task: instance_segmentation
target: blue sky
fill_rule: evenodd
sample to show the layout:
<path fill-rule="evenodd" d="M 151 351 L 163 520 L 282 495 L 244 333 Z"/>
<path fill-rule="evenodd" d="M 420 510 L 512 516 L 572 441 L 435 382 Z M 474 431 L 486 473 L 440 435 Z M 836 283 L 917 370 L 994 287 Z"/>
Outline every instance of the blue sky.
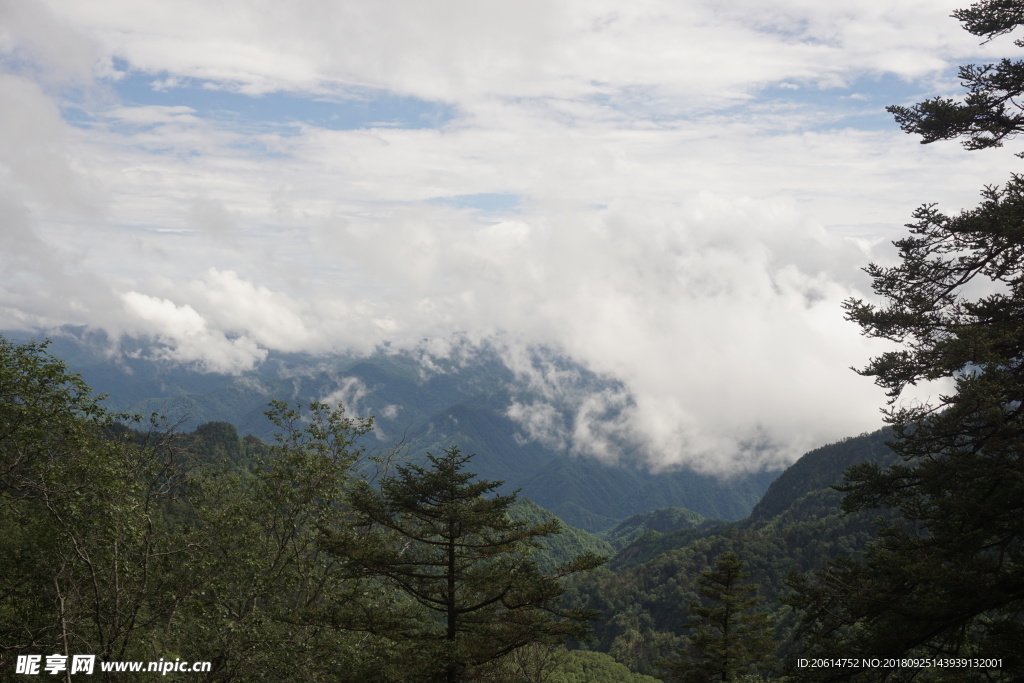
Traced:
<path fill-rule="evenodd" d="M 439 128 L 456 117 L 457 113 L 452 106 L 410 96 L 396 95 L 384 89 L 352 87 L 332 96 L 276 91 L 253 96 L 226 89 L 216 81 L 187 78 L 179 79 L 169 72 L 151 73 L 134 71 L 122 58 L 112 61 L 115 70 L 125 75 L 111 82 L 118 100 L 125 105 L 134 107 L 187 105 L 203 118 L 218 119 L 237 125 L 268 126 L 283 130 L 300 124 L 338 130 L 390 127 L 410 129 Z"/>
<path fill-rule="evenodd" d="M 71 323 L 151 342 L 168 358 L 209 372 L 239 373 L 261 362 L 269 351 L 368 352 L 381 345 L 435 357 L 500 338 L 507 360 L 542 398 L 509 410 L 528 432 L 569 444 L 576 453 L 616 458 L 609 445 L 623 443 L 656 466 L 679 463 L 718 472 L 785 464 L 810 447 L 878 426 L 882 393 L 849 370 L 880 350 L 842 318 L 841 301 L 871 294 L 861 268 L 872 259 L 892 259 L 889 241 L 900 236 L 914 206 L 931 201 L 950 211 L 973 204 L 982 185 L 1001 182 L 1019 165 L 1011 149 L 969 154 L 953 144 L 921 146 L 894 125 L 883 107 L 957 92 L 956 65 L 1019 53 L 1008 39 L 981 46 L 948 16 L 958 3 L 939 1 L 674 0 L 366 1 L 303 0 L 287 3 L 126 0 L 42 0 L 0 3 L 0 198 L 5 246 L 0 262 L 0 329 L 45 329 Z M 576 397 L 575 419 L 564 434 L 545 434 L 552 405 L 566 401 L 565 378 L 524 361 L 535 346 L 557 349 L 593 371 L 619 380 L 626 394 Z M 613 424 L 599 418 L 611 405 L 628 406 Z M 757 453 L 743 447 L 753 441 L 773 444 Z"/>

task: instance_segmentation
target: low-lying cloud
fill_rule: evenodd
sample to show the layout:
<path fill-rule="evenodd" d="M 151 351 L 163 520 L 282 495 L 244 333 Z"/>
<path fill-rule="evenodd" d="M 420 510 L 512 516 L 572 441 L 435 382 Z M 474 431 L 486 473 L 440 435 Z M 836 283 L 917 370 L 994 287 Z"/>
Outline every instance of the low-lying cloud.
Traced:
<path fill-rule="evenodd" d="M 421 356 L 425 375 L 438 371 L 435 360 L 493 346 L 527 391 L 511 398 L 506 413 L 520 425 L 520 435 L 583 456 L 640 458 L 659 468 L 683 464 L 714 473 L 783 465 L 814 445 L 878 426 L 882 393 L 850 370 L 881 350 L 842 318 L 840 302 L 870 290 L 861 269 L 870 259 L 891 258 L 885 247 L 917 204 L 938 200 L 947 211 L 972 204 L 981 185 L 1003 181 L 1013 151 L 968 156 L 954 145 L 922 148 L 882 116 L 883 105 L 958 88 L 950 66 L 958 59 L 996 54 L 994 45 L 979 47 L 946 16 L 958 3 L 858 1 L 841 5 L 803 2 L 531 2 L 497 7 L 476 2 L 286 3 L 256 12 L 246 3 L 65 1 L 0 6 L 0 265 L 0 328 L 43 328 L 71 323 L 154 342 L 157 356 L 207 371 L 238 374 L 263 361 L 269 350 L 368 353 L 383 344 Z M 438 122 L 382 121 L 353 127 L 271 112 L 273 97 L 359 108 L 383 97 L 421 101 L 446 113 Z M 562 355 L 603 381 L 599 389 L 550 359 Z"/>

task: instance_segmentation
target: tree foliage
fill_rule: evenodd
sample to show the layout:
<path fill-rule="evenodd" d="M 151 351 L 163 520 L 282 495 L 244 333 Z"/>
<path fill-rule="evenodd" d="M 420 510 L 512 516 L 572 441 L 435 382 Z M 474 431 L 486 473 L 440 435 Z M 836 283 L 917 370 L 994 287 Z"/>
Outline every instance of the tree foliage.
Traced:
<path fill-rule="evenodd" d="M 606 654 L 592 651 L 580 650 L 566 652 L 548 680 L 552 683 L 656 683 L 657 678 L 631 672 L 629 669 Z"/>
<path fill-rule="evenodd" d="M 882 306 L 854 299 L 845 303 L 848 318 L 860 325 L 865 335 L 895 342 L 899 347 L 875 358 L 861 372 L 887 391 L 890 406 L 884 411 L 895 435 L 890 445 L 901 461 L 885 468 L 865 463 L 848 470 L 843 505 L 845 511 L 877 509 L 896 511 L 896 517 L 878 524 L 878 538 L 861 559 L 841 559 L 811 577 L 795 577 L 793 604 L 804 610 L 807 653 L 841 657 L 1000 658 L 1002 667 L 959 670 L 830 670 L 811 677 L 882 679 L 892 676 L 932 680 L 1018 680 L 1024 673 L 1020 644 L 1024 638 L 1024 178 L 1015 175 L 1002 187 L 986 187 L 978 207 L 950 216 L 927 204 L 915 212 L 909 236 L 897 242 L 899 265 L 866 267 Z M 1005 60 L 996 66 L 966 67 L 961 72 L 970 93 L 962 104 L 930 99 L 911 110 L 892 108 L 905 130 L 923 135 L 923 141 L 964 136 L 969 149 L 997 146 L 1024 124 L 1018 99 L 1024 82 L 1024 63 Z M 1012 31 L 1024 19 L 1024 3 L 990 0 L 955 13 L 969 31 L 991 38 Z M 939 397 L 923 403 L 900 402 L 906 388 L 927 381 L 942 381 Z"/>
<path fill-rule="evenodd" d="M 919 209 L 909 237 L 897 242 L 902 262 L 893 268 L 869 266 L 876 292 L 889 302 L 881 308 L 855 299 L 847 302 L 848 315 L 869 335 L 899 342 L 903 348 L 882 354 L 861 372 L 888 390 L 891 403 L 885 414 L 896 436 L 890 445 L 901 461 L 885 469 L 867 463 L 848 470 L 843 505 L 846 511 L 885 507 L 899 512 L 898 519 L 879 524 L 879 537 L 861 563 L 849 560 L 831 565 L 811 582 L 797 582 L 818 649 L 858 656 L 1002 657 L 1004 677 L 1024 667 L 1017 648 L 1007 646 L 1024 638 L 1024 405 L 1024 181 L 1016 176 L 1002 188 L 987 188 L 981 206 L 950 217 L 929 206 Z M 953 390 L 930 403 L 904 404 L 897 402 L 905 387 L 928 379 L 951 381 Z"/>
<path fill-rule="evenodd" d="M 428 455 L 428 467 L 412 463 L 397 466 L 397 474 L 382 479 L 379 492 L 365 482 L 358 483 L 349 499 L 354 516 L 352 532 L 335 533 L 329 546 L 338 557 L 367 576 L 379 578 L 409 598 L 418 608 L 404 628 L 391 634 L 397 640 L 414 643 L 414 664 L 424 677 L 451 681 L 466 680 L 490 663 L 533 643 L 558 643 L 588 633 L 586 621 L 594 616 L 588 609 L 562 607 L 560 577 L 598 566 L 604 558 L 584 554 L 558 568 L 552 575 L 543 574 L 531 556 L 541 538 L 559 532 L 558 520 L 535 524 L 512 520 L 508 513 L 516 494 L 489 496 L 501 482 L 479 481 L 464 468 L 472 458 L 453 447 L 440 456 Z"/>
<path fill-rule="evenodd" d="M 760 603 L 756 587 L 748 582 L 749 574 L 743 571 L 743 564 L 735 553 L 728 552 L 720 555 L 714 566 L 703 571 L 697 581 L 704 602 L 691 601 L 689 605 L 690 622 L 686 625 L 693 631 L 681 661 L 668 663 L 665 668 L 674 679 L 686 683 L 711 683 L 717 681 L 740 681 L 748 674 L 769 669 L 771 656 L 775 648 L 768 615 L 755 609 Z"/>
<path fill-rule="evenodd" d="M 169 563 L 186 563 L 192 550 L 169 522 L 166 511 L 180 491 L 185 470 L 180 454 L 164 440 L 143 447 L 122 438 L 114 420 L 130 416 L 108 414 L 79 377 L 46 352 L 46 343 L 14 344 L 0 337 L 0 527 L 5 531 L 0 537 L 0 667 L 7 671 L 13 656 L 23 653 L 93 653 L 102 661 L 150 654 L 150 635 L 170 618 L 186 596 L 165 570 Z"/>
<path fill-rule="evenodd" d="M 318 545 L 318 533 L 345 524 L 343 499 L 362 453 L 354 441 L 371 427 L 371 421 L 347 417 L 342 410 L 314 403 L 303 413 L 275 401 L 267 414 L 282 432 L 275 447 L 240 439 L 227 424 L 202 425 L 194 435 L 179 435 L 168 429 L 140 433 L 123 425 L 131 416 L 108 413 L 79 376 L 47 352 L 46 343 L 17 345 L 0 338 L 0 529 L 0 671 L 12 672 L 17 655 L 94 654 L 99 662 L 169 659 L 212 662 L 212 670 L 201 680 L 387 680 L 390 641 L 356 631 L 365 612 L 390 608 L 379 587 L 353 578 Z M 96 666 L 97 679 L 113 677 Z"/>
<path fill-rule="evenodd" d="M 968 94 L 961 100 L 937 96 L 909 107 L 891 105 L 888 109 L 905 132 L 921 136 L 922 143 L 961 138 L 965 147 L 972 150 L 998 147 L 1024 129 L 1024 61 L 1004 59 L 997 63 L 961 66 L 959 77 Z M 1018 0 L 982 0 L 965 9 L 956 10 L 952 16 L 959 20 L 967 31 L 988 41 L 1012 32 L 1024 22 L 1024 5 Z M 1018 47 L 1024 46 L 1024 38 L 1014 41 Z"/>
<path fill-rule="evenodd" d="M 584 554 L 545 574 L 532 559 L 541 539 L 558 531 L 559 523 L 512 521 L 508 513 L 515 495 L 487 497 L 498 484 L 477 481 L 462 469 L 468 458 L 452 448 L 430 468 L 402 465 L 377 493 L 363 479 L 373 470 L 359 442 L 373 422 L 321 403 L 295 408 L 274 400 L 266 414 L 279 431 L 276 445 L 240 438 L 229 423 L 207 423 L 189 435 L 170 429 L 139 433 L 123 424 L 133 418 L 107 412 L 83 381 L 39 344 L 15 345 L 0 337 L 0 558 L 0 670 L 12 672 L 17 655 L 95 654 L 97 679 L 113 680 L 117 674 L 101 671 L 103 661 L 210 661 L 212 670 L 187 679 L 210 681 L 397 681 L 463 677 L 471 671 L 503 680 L 547 680 L 562 658 L 561 642 L 586 634 L 590 610 L 562 606 L 560 577 L 598 565 L 602 559 Z"/>
<path fill-rule="evenodd" d="M 193 478 L 189 492 L 190 511 L 189 538 L 198 551 L 184 578 L 194 586 L 193 598 L 181 611 L 175 625 L 182 634 L 182 654 L 191 660 L 212 660 L 215 680 L 273 681 L 288 679 L 321 680 L 365 680 L 376 675 L 387 681 L 389 640 L 365 635 L 364 628 L 367 613 L 389 613 L 391 600 L 375 584 L 353 578 L 338 561 L 323 550 L 320 541 L 323 535 L 343 528 L 347 522 L 344 499 L 356 475 L 355 468 L 366 459 L 356 441 L 372 428 L 372 420 L 348 416 L 344 410 L 314 401 L 302 411 L 274 400 L 266 414 L 278 430 L 277 442 L 244 468 L 235 467 L 220 424 L 205 425 L 194 435 L 199 444 L 209 447 L 211 434 L 220 434 L 214 455 L 228 455 L 224 463 L 206 468 Z"/>

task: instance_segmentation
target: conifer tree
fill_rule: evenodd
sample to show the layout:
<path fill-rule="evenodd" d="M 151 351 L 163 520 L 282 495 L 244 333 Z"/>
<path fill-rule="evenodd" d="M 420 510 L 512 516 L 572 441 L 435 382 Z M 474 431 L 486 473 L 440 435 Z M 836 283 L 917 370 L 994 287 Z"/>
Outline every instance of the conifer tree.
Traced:
<path fill-rule="evenodd" d="M 590 609 L 561 607 L 562 588 L 558 578 L 598 566 L 604 559 L 593 555 L 581 555 L 549 575 L 541 572 L 531 555 L 539 539 L 559 531 L 558 521 L 534 525 L 512 520 L 507 513 L 517 495 L 491 495 L 501 482 L 479 481 L 464 469 L 472 457 L 452 446 L 441 456 L 427 455 L 428 465 L 407 464 L 397 466 L 395 475 L 382 479 L 379 492 L 364 482 L 355 487 L 349 501 L 354 515 L 351 533 L 336 533 L 326 547 L 364 576 L 375 577 L 403 593 L 416 608 L 401 629 L 390 628 L 387 633 L 405 652 L 412 679 L 456 681 L 467 680 L 488 664 L 532 643 L 560 643 L 571 637 L 583 638 L 589 630 L 587 620 L 595 617 Z"/>
<path fill-rule="evenodd" d="M 682 683 L 709 683 L 721 681 L 741 681 L 746 674 L 770 668 L 769 664 L 774 647 L 768 614 L 755 610 L 760 602 L 755 586 L 746 582 L 749 574 L 743 571 L 743 563 L 735 553 L 727 552 L 720 556 L 713 567 L 705 570 L 697 580 L 700 593 L 708 601 L 704 604 L 692 600 L 688 606 L 691 619 L 686 626 L 694 630 L 689 646 L 681 661 L 668 663 L 665 668 L 672 677 Z"/>
<path fill-rule="evenodd" d="M 854 299 L 846 303 L 847 316 L 868 336 L 893 341 L 900 347 L 879 356 L 860 372 L 887 390 L 890 404 L 884 413 L 896 436 L 889 445 L 902 460 L 886 469 L 867 463 L 848 470 L 843 507 L 846 512 L 877 508 L 890 511 L 889 521 L 880 522 L 878 539 L 860 559 L 841 558 L 813 576 L 792 578 L 797 592 L 789 602 L 803 611 L 804 655 L 912 662 L 895 669 L 861 667 L 795 672 L 817 680 L 1020 680 L 1024 675 L 1024 463 L 1024 178 L 1015 175 L 1002 187 L 986 187 L 979 207 L 950 216 L 927 204 L 915 212 L 909 236 L 897 242 L 901 263 L 891 268 L 871 264 L 867 269 L 882 306 Z M 905 130 L 921 135 L 923 142 L 962 137 L 969 149 L 993 147 L 1023 130 L 1024 62 L 1005 60 L 996 65 L 964 66 L 960 75 L 969 92 L 962 102 L 935 98 L 910 108 L 890 107 Z M 971 33 L 991 39 L 1024 24 L 1024 1 L 984 0 L 954 14 Z M 927 403 L 900 403 L 906 387 L 935 379 L 950 387 Z M 915 666 L 913 660 L 974 661 L 965 668 Z"/>
<path fill-rule="evenodd" d="M 895 105 L 887 108 L 905 132 L 920 136 L 922 143 L 961 138 L 965 148 L 972 150 L 999 147 L 1024 129 L 1024 61 L 1004 59 L 996 63 L 961 66 L 958 75 L 968 94 L 960 100 L 943 97 L 934 97 L 909 107 Z M 965 30 L 988 41 L 1013 32 L 1024 22 L 1024 3 L 1019 0 L 982 0 L 966 8 L 955 11 L 952 16 L 960 21 Z M 1016 46 L 1024 48 L 1024 38 L 1014 40 Z"/>
<path fill-rule="evenodd" d="M 979 208 L 949 217 L 928 206 L 918 211 L 911 237 L 898 242 L 903 262 L 894 268 L 869 267 L 877 292 L 890 300 L 882 309 L 857 300 L 847 303 L 849 314 L 870 335 L 902 342 L 905 348 L 883 354 L 862 371 L 889 390 L 893 405 L 885 412 L 896 436 L 889 445 L 902 460 L 884 470 L 870 463 L 847 470 L 843 507 L 846 512 L 876 508 L 892 510 L 895 517 L 879 524 L 879 535 L 860 561 L 842 558 L 810 579 L 793 579 L 799 596 L 791 603 L 804 610 L 808 652 L 836 657 L 1000 659 L 999 671 L 982 668 L 934 673 L 932 677 L 953 680 L 1017 680 L 1024 672 L 1024 659 L 1019 645 L 1024 639 L 1024 324 L 1024 178 L 1015 177 L 1004 188 L 989 188 Z M 905 387 L 920 380 L 950 379 L 954 389 L 931 404 L 895 404 Z M 962 290 L 971 281 L 984 281 L 992 293 L 971 299 Z M 860 674 L 852 669 L 813 672 L 814 678 L 843 679 Z M 866 678 L 883 680 L 887 672 L 864 671 Z"/>

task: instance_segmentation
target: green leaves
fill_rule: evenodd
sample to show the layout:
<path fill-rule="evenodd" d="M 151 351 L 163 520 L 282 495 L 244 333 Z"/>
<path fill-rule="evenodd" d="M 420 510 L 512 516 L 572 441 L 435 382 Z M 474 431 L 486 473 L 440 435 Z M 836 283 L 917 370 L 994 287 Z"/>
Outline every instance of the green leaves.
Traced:
<path fill-rule="evenodd" d="M 128 416 L 107 414 L 79 377 L 69 372 L 64 364 L 46 353 L 46 343 L 17 345 L 0 338 L 0 515 L 5 527 L 23 531 L 0 536 L 0 555 L 7 559 L 0 577 L 0 615 L 0 639 L 6 652 L 90 652 L 106 659 L 141 653 L 154 626 L 173 611 L 182 594 L 166 582 L 162 568 L 170 557 L 188 556 L 187 546 L 169 525 L 165 511 L 179 491 L 184 465 L 179 453 L 158 437 L 152 445 L 144 448 L 125 439 L 114 420 Z"/>
<path fill-rule="evenodd" d="M 137 433 L 116 422 L 128 416 L 108 414 L 80 378 L 47 353 L 45 344 L 14 345 L 0 338 L 0 528 L 0 668 L 10 671 L 17 653 L 91 653 L 103 660 L 155 660 L 170 653 L 192 661 L 212 661 L 216 680 L 367 680 L 388 672 L 386 640 L 345 630 L 369 611 L 393 612 L 391 601 L 375 586 L 353 578 L 317 544 L 322 529 L 343 528 L 347 522 L 344 498 L 363 453 L 354 443 L 373 423 L 317 403 L 304 412 L 275 401 L 268 414 L 282 432 L 274 448 L 239 439 L 231 425 L 205 425 L 194 435 L 176 436 L 171 429 Z"/>
<path fill-rule="evenodd" d="M 299 677 L 310 680 L 357 680 L 368 671 L 381 671 L 383 640 L 352 631 L 365 626 L 367 613 L 391 611 L 390 602 L 377 586 L 355 577 L 321 547 L 322 535 L 346 530 L 349 519 L 345 499 L 365 453 L 354 443 L 372 428 L 372 420 L 347 416 L 344 410 L 313 402 L 304 410 L 275 400 L 266 413 L 279 431 L 276 444 L 242 468 L 232 461 L 197 472 L 188 491 L 194 520 L 189 537 L 197 549 L 197 558 L 182 581 L 191 581 L 198 591 L 181 611 L 177 625 L 182 634 L 182 644 L 191 660 L 210 658 L 210 651 L 216 652 L 215 674 L 225 679 L 266 680 Z"/>
<path fill-rule="evenodd" d="M 994 64 L 961 66 L 958 77 L 968 92 L 962 101 L 939 97 L 928 99 L 911 107 L 891 106 L 887 108 L 905 132 L 921 136 L 924 145 L 939 140 L 962 138 L 965 149 L 975 150 L 1001 146 L 1005 140 L 1011 139 L 1024 129 L 1024 113 L 1020 99 L 1024 89 L 1024 61 L 1004 59 Z M 989 40 L 1013 32 L 1024 20 L 1024 5 L 1018 0 L 982 0 L 965 9 L 957 10 L 953 14 L 970 33 Z M 1024 40 L 1017 39 L 1014 44 L 1024 47 Z"/>
<path fill-rule="evenodd" d="M 963 25 L 964 29 L 977 36 L 983 36 L 990 40 L 994 37 L 1012 32 L 1018 26 L 1024 22 L 1024 6 L 1017 0 L 985 0 L 975 3 L 971 7 L 954 11 L 952 16 L 958 19 Z"/>
<path fill-rule="evenodd" d="M 1003 187 L 986 187 L 980 207 L 949 217 L 926 205 L 915 212 L 916 222 L 908 225 L 912 235 L 896 243 L 900 250 L 901 263 L 888 269 L 872 264 L 865 270 L 873 277 L 875 293 L 889 302 L 881 308 L 854 298 L 844 303 L 848 319 L 859 324 L 866 336 L 891 340 L 902 344 L 905 348 L 880 355 L 859 373 L 875 377 L 894 403 L 906 387 L 920 381 L 951 377 L 967 383 L 980 371 L 1010 370 L 1024 350 L 1020 329 L 1024 306 L 1024 179 L 1016 175 Z M 972 299 L 964 294 L 972 289 L 983 293 Z"/>

